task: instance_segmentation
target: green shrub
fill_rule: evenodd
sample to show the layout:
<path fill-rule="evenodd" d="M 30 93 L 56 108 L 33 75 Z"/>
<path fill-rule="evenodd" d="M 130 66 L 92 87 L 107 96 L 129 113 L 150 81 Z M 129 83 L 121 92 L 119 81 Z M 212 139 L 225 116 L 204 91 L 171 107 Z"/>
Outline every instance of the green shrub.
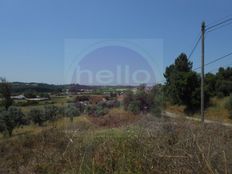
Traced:
<path fill-rule="evenodd" d="M 33 108 L 35 109 L 30 110 L 29 115 L 31 119 L 34 123 L 40 125 L 38 126 L 42 126 L 45 121 L 47 121 L 46 117 L 45 116 L 44 111 L 41 109 L 37 109 Z"/>
<path fill-rule="evenodd" d="M 56 106 L 53 105 L 49 106 L 45 106 L 44 108 L 44 112 L 46 119 L 50 121 L 54 121 L 58 119 L 61 115 L 59 111 L 59 108 Z"/>
<path fill-rule="evenodd" d="M 226 108 L 229 112 L 230 119 L 232 119 L 232 95 L 231 93 L 230 97 L 229 97 L 227 102 L 226 103 Z"/>
<path fill-rule="evenodd" d="M 23 125 L 25 123 L 24 119 L 25 115 L 22 113 L 21 109 L 15 107 L 11 107 L 7 110 L 9 111 L 4 111 L 0 113 L 0 132 L 5 133 L 3 134 L 8 134 L 10 136 L 12 135 L 13 129 L 17 127 L 18 126 Z"/>
<path fill-rule="evenodd" d="M 4 115 L 1 111 L 0 116 L 0 132 L 3 133 L 7 132 L 7 128 L 4 120 Z"/>
<path fill-rule="evenodd" d="M 223 92 L 218 92 L 217 95 L 218 98 L 222 98 L 225 97 Z"/>
<path fill-rule="evenodd" d="M 109 111 L 109 109 L 104 107 L 98 106 L 97 105 L 94 115 L 97 116 L 101 116 L 106 115 Z"/>
<path fill-rule="evenodd" d="M 100 104 L 96 105 L 97 106 L 93 105 L 89 105 L 87 106 L 85 111 L 88 115 L 93 116 L 102 116 L 108 113 L 109 111 L 109 109 L 108 108 L 103 106 Z"/>
<path fill-rule="evenodd" d="M 86 105 L 85 112 L 86 113 L 89 115 L 94 115 L 96 108 L 96 107 L 92 105 L 88 105 L 87 107 Z"/>
<path fill-rule="evenodd" d="M 74 119 L 72 118 L 80 115 L 80 114 L 79 110 L 74 106 L 73 105 L 69 105 L 66 107 L 65 108 L 64 113 L 65 111 L 65 116 L 69 117 L 71 121 Z"/>
<path fill-rule="evenodd" d="M 135 113 L 133 114 L 138 114 L 140 111 L 140 102 L 138 101 L 134 101 L 130 102 L 128 107 L 128 111 Z"/>

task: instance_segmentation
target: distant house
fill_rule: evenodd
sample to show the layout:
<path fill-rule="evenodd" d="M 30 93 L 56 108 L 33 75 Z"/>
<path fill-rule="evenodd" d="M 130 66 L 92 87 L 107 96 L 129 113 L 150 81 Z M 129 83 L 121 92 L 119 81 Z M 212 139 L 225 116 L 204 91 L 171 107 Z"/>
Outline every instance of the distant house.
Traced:
<path fill-rule="evenodd" d="M 26 99 L 27 98 L 23 95 L 19 95 L 17 96 L 11 96 L 11 99 L 20 100 Z"/>
<path fill-rule="evenodd" d="M 11 99 L 18 100 L 22 100 L 35 101 L 42 101 L 49 100 L 49 98 L 42 98 L 38 97 L 34 98 L 26 98 L 25 96 L 21 94 L 22 95 L 15 96 L 11 96 Z"/>

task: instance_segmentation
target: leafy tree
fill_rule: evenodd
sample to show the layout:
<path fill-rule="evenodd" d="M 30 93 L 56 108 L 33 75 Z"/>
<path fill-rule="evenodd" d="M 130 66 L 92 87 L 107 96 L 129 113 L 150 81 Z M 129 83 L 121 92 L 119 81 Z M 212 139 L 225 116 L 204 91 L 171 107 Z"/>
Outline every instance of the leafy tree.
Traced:
<path fill-rule="evenodd" d="M 166 68 L 166 70 L 164 76 L 165 77 L 167 82 L 166 81 L 165 90 L 166 94 L 172 103 L 177 104 L 181 104 L 186 106 L 186 111 L 189 112 L 194 112 L 200 108 L 200 101 L 198 97 L 200 94 L 199 90 L 200 86 L 200 77 L 196 72 L 192 71 L 192 62 L 189 61 L 186 55 L 182 53 L 175 61 L 175 63 Z M 207 93 L 205 93 L 205 103 L 207 107 L 208 101 L 209 98 Z"/>
<path fill-rule="evenodd" d="M 3 98 L 2 102 L 6 110 L 8 110 L 8 108 L 12 105 L 13 101 L 11 98 L 11 87 L 10 83 L 7 82 L 4 78 L 0 78 L 0 94 L 1 94 Z"/>
<path fill-rule="evenodd" d="M 218 79 L 216 83 L 217 94 L 220 95 L 218 94 L 225 96 L 229 96 L 232 91 L 232 81 L 222 79 Z"/>
<path fill-rule="evenodd" d="M 42 126 L 45 121 L 47 121 L 46 117 L 45 116 L 44 111 L 40 109 L 38 109 L 34 108 L 30 110 L 29 115 L 32 120 L 34 123 L 40 125 L 38 126 Z"/>
<path fill-rule="evenodd" d="M 23 120 L 24 115 L 20 109 L 12 107 L 11 107 L 7 110 L 9 111 L 5 111 L 1 112 L 0 117 L 0 131 L 3 132 L 7 132 L 9 136 L 11 136 L 14 128 L 16 128 L 18 126 L 22 125 L 24 123 Z"/>
<path fill-rule="evenodd" d="M 229 96 L 232 91 L 232 69 L 231 67 L 225 68 L 221 68 L 223 67 L 219 68 L 219 70 L 216 74 L 216 80 L 215 91 L 216 91 L 218 96 Z"/>
<path fill-rule="evenodd" d="M 208 90 L 208 92 L 211 97 L 216 95 L 216 83 L 217 79 L 216 75 L 211 73 L 207 73 L 205 76 L 205 88 L 207 92 Z"/>

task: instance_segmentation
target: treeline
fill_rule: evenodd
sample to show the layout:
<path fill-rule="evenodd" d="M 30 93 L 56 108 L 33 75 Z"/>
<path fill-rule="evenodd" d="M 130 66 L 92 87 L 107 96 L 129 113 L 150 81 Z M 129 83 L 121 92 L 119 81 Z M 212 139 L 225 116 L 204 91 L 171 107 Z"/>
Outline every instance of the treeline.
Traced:
<path fill-rule="evenodd" d="M 217 73 L 215 74 L 211 73 L 207 73 L 205 77 L 206 89 L 208 91 L 209 91 L 210 96 L 215 96 L 222 97 L 229 96 L 232 92 L 232 67 L 228 67 L 226 68 L 220 67 Z"/>
<path fill-rule="evenodd" d="M 11 84 L 11 90 L 12 94 L 20 94 L 29 92 L 40 93 L 59 93 L 63 91 L 64 87 L 63 85 L 53 85 L 41 83 L 26 83 L 18 82 L 14 82 L 12 83 Z"/>
<path fill-rule="evenodd" d="M 109 89 L 116 90 L 114 89 L 127 88 L 129 89 L 135 87 L 133 86 L 92 86 L 76 84 L 71 84 L 57 85 L 42 83 L 30 83 L 16 82 L 12 82 L 11 85 L 12 89 L 11 90 L 12 94 L 20 94 L 29 92 L 38 93 L 36 94 L 43 93 L 60 93 L 67 90 L 67 88 L 70 92 L 75 93 L 80 92 L 83 90 L 93 90 L 93 91 L 102 93 L 102 91 L 105 91 Z"/>
<path fill-rule="evenodd" d="M 38 125 L 39 126 L 43 126 L 44 123 L 49 122 L 53 122 L 61 118 L 65 117 L 69 117 L 72 122 L 73 117 L 79 116 L 80 114 L 79 110 L 73 105 L 70 104 L 62 107 L 54 106 L 56 105 L 51 105 L 45 106 L 41 108 L 35 108 L 31 109 L 28 113 L 24 113 L 20 108 L 16 107 L 10 107 L 6 110 L 4 110 L 0 111 L 0 132 L 4 134 L 3 135 L 7 136 L 11 136 L 13 131 L 16 127 L 19 127 L 24 125 L 28 125 L 33 123 Z"/>
<path fill-rule="evenodd" d="M 174 63 L 167 67 L 164 74 L 166 81 L 163 87 L 163 91 L 165 95 L 165 99 L 173 104 L 183 105 L 187 106 L 185 110 L 187 113 L 192 113 L 196 112 L 200 110 L 200 100 L 201 102 L 200 94 L 200 90 L 201 78 L 199 73 L 195 72 L 192 68 L 193 63 L 187 59 L 186 54 L 182 53 L 176 58 Z M 204 100 L 205 98 L 205 107 L 209 106 L 210 97 L 222 97 L 229 96 L 232 92 L 232 67 L 224 68 L 221 67 L 216 74 L 210 73 L 205 74 L 205 84 L 204 89 L 205 95 Z"/>

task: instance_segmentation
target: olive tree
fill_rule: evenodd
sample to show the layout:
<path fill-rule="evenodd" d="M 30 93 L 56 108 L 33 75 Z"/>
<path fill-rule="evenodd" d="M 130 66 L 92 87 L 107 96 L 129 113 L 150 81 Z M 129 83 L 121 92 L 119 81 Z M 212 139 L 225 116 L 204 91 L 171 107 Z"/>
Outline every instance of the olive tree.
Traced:
<path fill-rule="evenodd" d="M 34 123 L 39 125 L 40 126 L 44 125 L 43 124 L 46 120 L 46 118 L 43 110 L 42 109 L 38 109 L 34 108 L 30 110 L 29 115 L 31 119 L 33 122 Z"/>
<path fill-rule="evenodd" d="M 15 107 L 11 107 L 7 110 L 9 111 L 4 111 L 0 113 L 0 131 L 6 133 L 10 136 L 11 136 L 13 131 L 16 127 L 24 124 L 24 116 L 25 116 L 21 110 L 21 109 Z"/>
<path fill-rule="evenodd" d="M 7 111 L 8 109 L 11 105 L 12 105 L 13 101 L 11 98 L 11 87 L 10 83 L 5 80 L 7 79 L 1 78 L 0 79 L 0 93 L 2 97 L 3 98 L 2 103 Z"/>

